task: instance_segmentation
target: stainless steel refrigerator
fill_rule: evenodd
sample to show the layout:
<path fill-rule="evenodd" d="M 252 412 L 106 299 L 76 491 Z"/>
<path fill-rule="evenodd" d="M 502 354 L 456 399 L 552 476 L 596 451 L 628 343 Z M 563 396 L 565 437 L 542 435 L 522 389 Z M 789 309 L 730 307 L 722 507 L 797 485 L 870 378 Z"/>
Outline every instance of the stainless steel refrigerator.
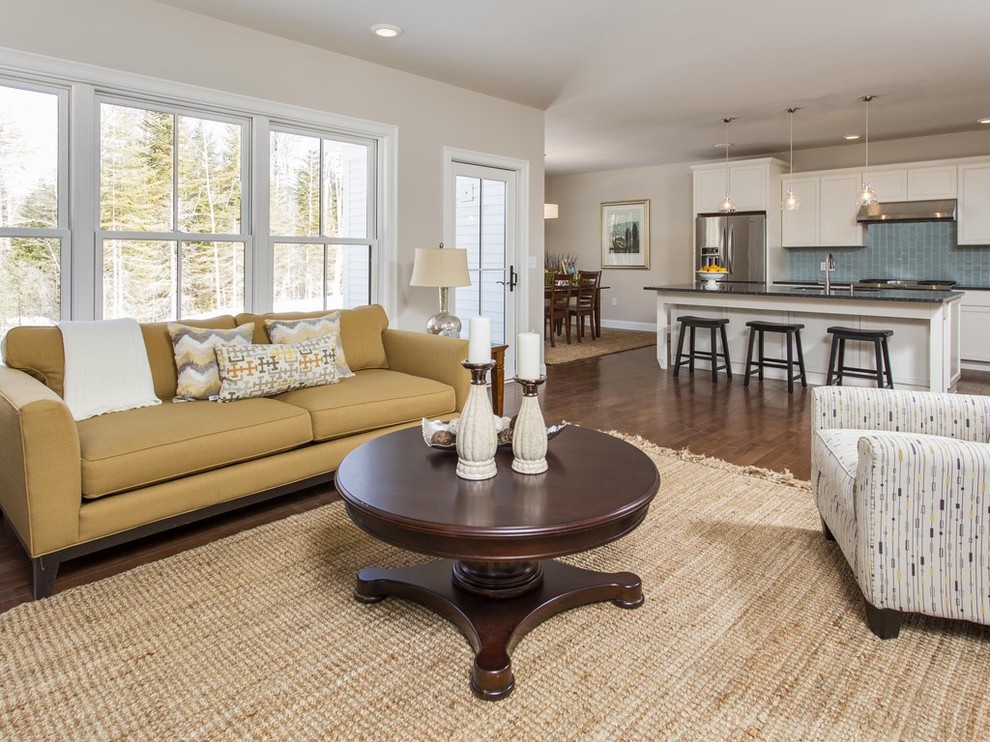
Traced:
<path fill-rule="evenodd" d="M 719 213 L 698 214 L 696 219 L 695 270 L 699 270 L 706 265 L 717 264 L 728 269 L 727 280 L 741 282 L 765 282 L 767 278 L 767 254 L 766 211 L 753 212 Z"/>

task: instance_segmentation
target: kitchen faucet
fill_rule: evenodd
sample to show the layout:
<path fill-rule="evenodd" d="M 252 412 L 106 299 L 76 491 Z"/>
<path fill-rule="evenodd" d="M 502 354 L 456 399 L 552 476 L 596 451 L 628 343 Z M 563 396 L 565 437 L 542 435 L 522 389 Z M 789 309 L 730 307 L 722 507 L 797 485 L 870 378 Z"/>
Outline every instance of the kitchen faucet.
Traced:
<path fill-rule="evenodd" d="M 824 279 L 824 290 L 825 294 L 829 294 L 831 290 L 831 284 L 830 273 L 835 270 L 835 262 L 832 253 L 828 253 L 825 260 L 822 264 L 825 276 Z"/>

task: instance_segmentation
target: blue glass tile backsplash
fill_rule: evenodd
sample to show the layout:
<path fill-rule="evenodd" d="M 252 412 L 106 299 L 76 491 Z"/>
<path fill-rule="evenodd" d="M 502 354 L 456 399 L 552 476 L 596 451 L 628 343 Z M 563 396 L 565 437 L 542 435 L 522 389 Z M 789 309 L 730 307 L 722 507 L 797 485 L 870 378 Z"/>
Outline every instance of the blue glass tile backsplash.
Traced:
<path fill-rule="evenodd" d="M 867 278 L 917 279 L 951 279 L 964 286 L 990 287 L 990 247 L 956 246 L 956 222 L 919 222 L 915 223 L 875 224 L 866 225 L 865 247 L 809 248 L 791 248 L 787 250 L 790 261 L 790 281 L 820 281 L 824 278 L 819 266 L 827 252 L 831 252 L 835 258 L 836 270 L 832 276 L 832 282 L 847 282 Z"/>

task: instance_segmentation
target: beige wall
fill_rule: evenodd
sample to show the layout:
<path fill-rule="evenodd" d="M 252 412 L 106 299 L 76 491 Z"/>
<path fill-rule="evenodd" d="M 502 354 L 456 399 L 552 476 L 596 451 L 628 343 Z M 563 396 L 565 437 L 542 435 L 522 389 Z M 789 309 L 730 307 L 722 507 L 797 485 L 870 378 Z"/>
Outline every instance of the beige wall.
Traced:
<path fill-rule="evenodd" d="M 529 299 L 530 316 L 542 316 L 543 193 L 544 112 L 144 0 L 0 0 L 0 46 L 333 113 L 398 126 L 398 317 L 391 317 L 393 326 L 420 330 L 437 307 L 436 289 L 408 288 L 414 248 L 432 246 L 442 239 L 442 148 L 446 146 L 530 162 L 528 252 L 537 259 Z"/>
<path fill-rule="evenodd" d="M 880 165 L 941 159 L 987 155 L 990 151 L 990 129 L 985 127 L 981 130 L 935 136 L 931 136 L 885 141 L 870 141 L 870 165 Z M 865 162 L 865 143 L 861 140 L 836 146 L 795 152 L 795 172 L 864 166 Z M 789 154 L 784 152 L 775 154 L 786 162 Z"/>
<path fill-rule="evenodd" d="M 692 280 L 692 173 L 687 163 L 552 177 L 547 180 L 547 200 L 559 204 L 559 219 L 546 221 L 546 251 L 577 255 L 579 269 L 598 269 L 601 265 L 600 213 L 602 202 L 650 199 L 650 269 L 604 269 L 602 281 L 611 288 L 603 293 L 603 321 L 610 326 L 649 330 L 655 325 L 655 294 L 643 290 L 648 285 L 680 283 Z"/>
<path fill-rule="evenodd" d="M 655 298 L 644 286 L 692 281 L 693 182 L 689 163 L 547 177 L 546 199 L 559 205 L 559 219 L 546 221 L 546 250 L 550 252 L 576 254 L 580 268 L 597 268 L 600 264 L 600 204 L 609 201 L 650 199 L 650 222 L 651 261 L 649 270 L 604 270 L 603 281 L 613 288 L 603 295 L 603 321 L 606 325 L 634 329 L 655 326 Z M 978 131 L 955 134 L 870 143 L 871 164 L 885 164 L 990 154 L 990 131 Z M 859 166 L 863 164 L 864 146 L 860 143 L 795 152 L 796 171 L 802 171 Z M 787 152 L 773 155 L 787 159 Z"/>

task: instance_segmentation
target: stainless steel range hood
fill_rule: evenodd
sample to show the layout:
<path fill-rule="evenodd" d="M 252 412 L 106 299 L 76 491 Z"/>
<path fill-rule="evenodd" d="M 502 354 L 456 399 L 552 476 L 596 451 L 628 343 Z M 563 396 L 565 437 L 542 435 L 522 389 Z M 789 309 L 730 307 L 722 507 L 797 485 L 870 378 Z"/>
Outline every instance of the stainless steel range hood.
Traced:
<path fill-rule="evenodd" d="M 890 202 L 861 207 L 857 216 L 857 221 L 861 223 L 911 222 L 942 221 L 954 221 L 956 217 L 957 200 L 953 199 Z"/>

